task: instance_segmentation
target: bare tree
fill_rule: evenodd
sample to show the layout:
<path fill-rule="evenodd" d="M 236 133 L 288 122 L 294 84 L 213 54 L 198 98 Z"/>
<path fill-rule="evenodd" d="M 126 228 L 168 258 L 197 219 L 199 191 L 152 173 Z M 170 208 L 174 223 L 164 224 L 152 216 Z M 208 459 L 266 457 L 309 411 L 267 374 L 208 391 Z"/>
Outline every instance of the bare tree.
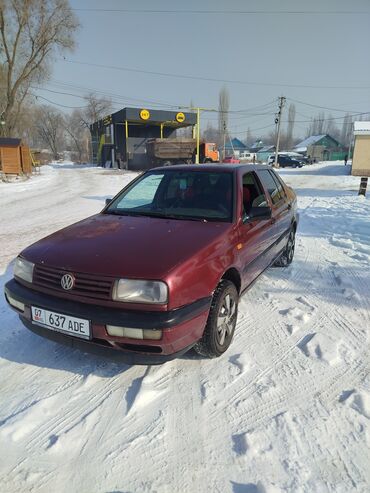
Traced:
<path fill-rule="evenodd" d="M 340 137 L 340 132 L 336 124 L 334 119 L 330 113 L 328 117 L 329 118 L 327 118 L 323 129 L 324 133 L 329 135 L 339 141 Z"/>
<path fill-rule="evenodd" d="M 223 146 L 225 141 L 227 137 L 228 121 L 228 115 L 230 103 L 229 98 L 229 92 L 225 85 L 223 86 L 219 94 L 219 104 L 218 108 L 219 114 L 218 113 L 219 118 L 218 122 L 219 138 L 219 146 Z"/>
<path fill-rule="evenodd" d="M 245 144 L 248 146 L 251 146 L 253 142 L 253 139 L 252 134 L 250 128 L 251 127 L 248 127 L 246 136 L 246 140 Z"/>
<path fill-rule="evenodd" d="M 325 112 L 320 112 L 316 118 L 314 120 L 314 135 L 320 135 L 324 133 L 325 117 Z"/>
<path fill-rule="evenodd" d="M 5 72 L 4 102 L 3 117 L 5 121 L 5 134 L 10 135 L 16 123 L 22 105 L 29 92 L 31 82 L 40 82 L 46 78 L 49 70 L 52 57 L 57 50 L 70 50 L 74 48 L 73 34 L 78 26 L 78 22 L 69 5 L 68 0 L 0 0 L 0 64 Z"/>
<path fill-rule="evenodd" d="M 110 114 L 112 110 L 112 101 L 109 99 L 100 97 L 93 93 L 89 93 L 85 98 L 86 106 L 80 113 L 81 122 L 88 128 L 93 123 L 97 121 Z"/>
<path fill-rule="evenodd" d="M 80 163 L 82 162 L 84 157 L 83 146 L 83 133 L 88 130 L 82 125 L 81 116 L 79 110 L 75 110 L 69 115 L 64 115 L 63 122 L 63 126 L 66 133 L 69 141 L 69 145 L 74 155 L 72 159 Z"/>
<path fill-rule="evenodd" d="M 286 146 L 285 146 L 287 149 L 291 149 L 293 142 L 293 135 L 295 119 L 296 111 L 294 103 L 289 104 L 288 117 L 288 122 L 286 138 Z"/>
<path fill-rule="evenodd" d="M 340 142 L 343 146 L 348 147 L 350 143 L 352 131 L 352 118 L 350 114 L 346 112 L 343 122 L 340 137 Z"/>
<path fill-rule="evenodd" d="M 208 121 L 207 125 L 206 130 L 203 131 L 202 137 L 205 142 L 214 142 L 216 143 L 218 139 L 218 132 L 217 128 L 214 127 L 210 121 Z"/>
<path fill-rule="evenodd" d="M 59 153 L 62 149 L 62 145 L 64 144 L 64 129 L 65 127 L 63 114 L 58 110 L 50 106 L 42 106 L 36 110 L 36 127 L 42 143 L 44 146 L 50 149 L 53 155 L 53 159 L 59 159 Z"/>

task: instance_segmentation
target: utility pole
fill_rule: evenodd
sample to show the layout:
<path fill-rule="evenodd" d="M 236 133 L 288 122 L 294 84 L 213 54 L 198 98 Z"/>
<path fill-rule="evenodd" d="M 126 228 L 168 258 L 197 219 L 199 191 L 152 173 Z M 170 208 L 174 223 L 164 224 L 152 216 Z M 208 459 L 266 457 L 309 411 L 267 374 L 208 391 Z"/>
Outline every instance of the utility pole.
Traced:
<path fill-rule="evenodd" d="M 279 144 L 280 140 L 280 132 L 281 124 L 282 110 L 285 103 L 286 98 L 282 96 L 280 97 L 279 98 L 279 102 L 278 113 L 276 117 L 275 122 L 277 125 L 277 133 L 276 148 L 275 153 L 274 168 L 278 168 L 279 167 L 278 160 Z"/>
<path fill-rule="evenodd" d="M 223 125 L 223 154 L 222 161 L 224 161 L 225 157 L 225 153 L 226 139 L 226 135 L 227 131 L 226 127 L 226 123 L 224 120 Z"/>

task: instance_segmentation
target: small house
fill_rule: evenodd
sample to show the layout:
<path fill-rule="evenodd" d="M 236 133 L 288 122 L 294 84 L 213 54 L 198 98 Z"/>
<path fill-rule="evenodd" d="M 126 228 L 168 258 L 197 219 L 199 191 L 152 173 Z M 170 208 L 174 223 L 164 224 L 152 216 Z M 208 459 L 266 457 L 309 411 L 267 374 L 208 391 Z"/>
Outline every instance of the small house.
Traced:
<path fill-rule="evenodd" d="M 265 162 L 269 159 L 268 158 L 270 155 L 275 153 L 276 147 L 275 145 L 267 145 L 258 150 L 257 155 L 257 160 L 260 162 Z"/>
<path fill-rule="evenodd" d="M 0 138 L 0 171 L 5 174 L 16 174 L 18 175 L 22 173 L 27 174 L 31 174 L 32 170 L 32 164 L 29 146 L 22 145 L 21 139 L 15 138 Z"/>
<path fill-rule="evenodd" d="M 344 159 L 346 152 L 342 145 L 334 138 L 327 134 L 320 135 L 316 135 L 308 137 L 296 145 L 293 150 L 294 151 L 308 157 L 313 160 L 322 161 Z"/>
<path fill-rule="evenodd" d="M 352 161 L 352 169 L 351 174 L 357 176 L 370 177 L 370 121 L 359 121 L 354 123 L 354 135 L 355 139 L 354 144 L 354 149 Z"/>
<path fill-rule="evenodd" d="M 227 141 L 225 143 L 225 155 L 227 156 L 231 155 L 235 156 L 239 156 L 240 152 L 247 150 L 247 146 L 240 140 L 238 138 L 234 138 Z"/>

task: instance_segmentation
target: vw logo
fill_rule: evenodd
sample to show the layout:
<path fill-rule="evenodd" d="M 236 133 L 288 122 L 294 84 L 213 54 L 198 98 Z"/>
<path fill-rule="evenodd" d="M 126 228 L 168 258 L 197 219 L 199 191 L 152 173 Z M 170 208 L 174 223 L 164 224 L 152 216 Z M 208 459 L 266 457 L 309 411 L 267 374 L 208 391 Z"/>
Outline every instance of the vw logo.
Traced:
<path fill-rule="evenodd" d="M 61 285 L 64 290 L 70 290 L 74 287 L 75 281 L 75 277 L 71 274 L 66 274 L 62 276 L 61 281 Z"/>

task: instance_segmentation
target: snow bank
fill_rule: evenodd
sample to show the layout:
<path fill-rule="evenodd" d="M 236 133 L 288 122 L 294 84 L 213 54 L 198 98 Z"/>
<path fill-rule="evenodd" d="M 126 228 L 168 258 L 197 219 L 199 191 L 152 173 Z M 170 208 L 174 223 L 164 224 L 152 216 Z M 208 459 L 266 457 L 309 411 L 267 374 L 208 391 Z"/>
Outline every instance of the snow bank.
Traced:
<path fill-rule="evenodd" d="M 359 179 L 350 176 L 342 163 L 322 163 L 296 170 L 280 170 L 281 176 L 298 191 L 300 214 L 295 261 L 288 269 L 270 269 L 241 300 L 235 339 L 227 354 L 216 360 L 201 359 L 192 353 L 159 367 L 130 367 L 102 361 L 42 339 L 26 330 L 1 299 L 0 304 L 0 449 L 3 453 L 0 468 L 0 490 L 12 492 L 93 492 L 97 491 L 262 493 L 301 492 L 367 492 L 370 488 L 370 394 L 368 340 L 370 321 L 370 284 L 369 275 L 370 235 L 370 201 L 357 196 Z M 89 167 L 77 167 L 66 165 L 42 167 L 41 175 L 24 184 L 0 184 L 1 226 L 0 276 L 2 285 L 11 278 L 11 261 L 25 246 L 57 229 L 101 210 L 107 197 L 116 193 L 135 174 Z"/>

